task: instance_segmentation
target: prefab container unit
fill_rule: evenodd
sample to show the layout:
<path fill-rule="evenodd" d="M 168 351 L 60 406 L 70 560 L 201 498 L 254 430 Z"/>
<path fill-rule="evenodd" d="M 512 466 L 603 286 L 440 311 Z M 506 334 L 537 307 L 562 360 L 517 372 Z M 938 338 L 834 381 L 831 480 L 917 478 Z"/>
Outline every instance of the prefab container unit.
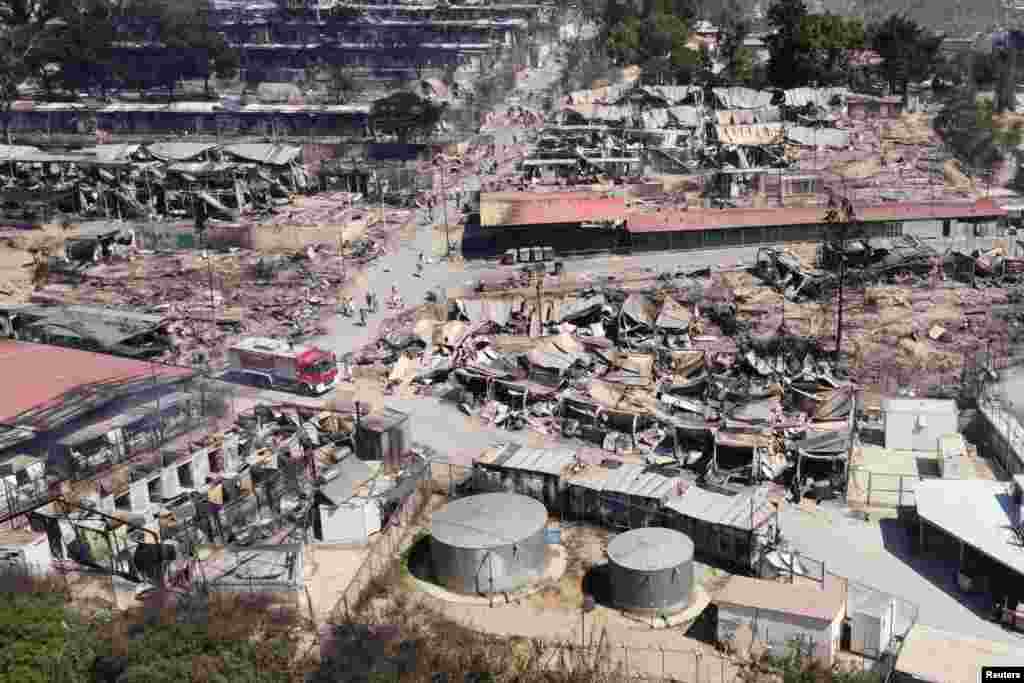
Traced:
<path fill-rule="evenodd" d="M 651 527 L 628 531 L 615 537 L 607 546 L 610 594 L 613 607 L 632 611 L 645 612 L 677 611 L 689 606 L 693 580 L 694 543 L 682 533 L 667 528 Z"/>
<path fill-rule="evenodd" d="M 850 650 L 855 653 L 878 659 L 887 650 L 894 634 L 893 623 L 895 616 L 895 600 L 891 595 L 875 592 L 869 596 L 857 596 L 852 590 L 848 599 L 848 615 L 851 631 Z"/>
<path fill-rule="evenodd" d="M 745 571 L 753 568 L 760 554 L 760 548 L 774 539 L 777 520 L 775 508 L 767 498 L 765 488 L 745 492 L 732 496 L 702 489 L 692 485 L 664 502 L 666 525 L 683 532 L 693 541 L 697 553 Z"/>
<path fill-rule="evenodd" d="M 379 413 L 360 418 L 356 439 L 357 454 L 363 460 L 378 460 L 396 465 L 411 446 L 411 428 L 408 414 L 386 408 Z"/>
<path fill-rule="evenodd" d="M 567 500 L 564 513 L 569 518 L 590 520 L 611 528 L 634 528 L 659 525 L 661 517 L 661 504 L 683 481 L 677 477 L 667 477 L 643 465 L 628 463 L 622 463 L 612 468 L 605 465 L 589 465 L 583 471 L 567 475 Z"/>
<path fill-rule="evenodd" d="M 125 459 L 126 453 L 124 445 L 122 428 L 129 420 L 122 415 L 93 424 L 78 430 L 59 439 L 53 449 L 52 461 L 71 478 L 79 478 L 84 477 Z"/>
<path fill-rule="evenodd" d="M 905 398 L 889 398 L 882 401 L 882 409 L 885 425 L 885 447 L 889 449 L 934 452 L 939 438 L 959 431 L 959 418 L 956 403 L 952 400 Z"/>
<path fill-rule="evenodd" d="M 535 449 L 509 443 L 492 447 L 474 461 L 473 478 L 474 491 L 489 492 L 504 491 L 528 496 L 542 502 L 550 512 L 561 512 L 565 488 L 560 475 L 577 460 L 574 452 L 568 449 Z"/>
<path fill-rule="evenodd" d="M 431 526 L 431 559 L 434 576 L 442 585 L 455 592 L 470 594 L 488 594 L 512 592 L 543 576 L 546 560 L 545 534 L 548 516 L 543 503 L 526 496 L 504 493 L 488 493 L 455 500 L 433 515 Z"/>
<path fill-rule="evenodd" d="M 326 543 L 361 544 L 367 543 L 371 535 L 380 531 L 382 527 L 382 522 L 380 506 L 376 500 L 363 498 L 353 498 L 335 507 L 323 505 L 319 506 L 322 541 Z"/>
<path fill-rule="evenodd" d="M 939 438 L 938 443 L 940 476 L 945 479 L 963 479 L 964 471 L 963 462 L 966 449 L 966 443 L 962 434 L 957 433 L 943 436 Z"/>
<path fill-rule="evenodd" d="M 47 534 L 24 529 L 11 529 L 0 531 L 0 571 L 6 571 L 25 572 L 32 575 L 45 576 L 52 571 L 53 557 L 49 538 Z"/>
<path fill-rule="evenodd" d="M 125 412 L 122 417 L 122 430 L 125 449 L 128 456 L 158 446 L 161 440 L 165 440 L 183 432 L 193 423 L 199 408 L 199 398 L 188 392 L 175 392 Z"/>

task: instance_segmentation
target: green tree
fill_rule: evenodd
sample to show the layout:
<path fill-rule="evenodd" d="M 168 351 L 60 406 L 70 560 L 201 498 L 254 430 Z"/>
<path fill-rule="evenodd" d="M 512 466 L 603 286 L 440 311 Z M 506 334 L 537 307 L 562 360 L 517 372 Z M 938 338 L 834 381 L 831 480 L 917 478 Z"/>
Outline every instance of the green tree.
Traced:
<path fill-rule="evenodd" d="M 0 600 L 0 683 L 48 683 L 54 656 L 61 652 L 65 643 L 64 614 L 64 601 L 62 595 L 34 593 L 18 594 L 5 592 Z"/>
<path fill-rule="evenodd" d="M 114 43 L 118 38 L 115 22 L 115 6 L 103 0 L 78 0 L 75 7 L 70 7 L 60 17 L 66 24 L 53 52 L 53 61 L 59 63 L 59 70 L 52 80 L 53 84 L 72 92 L 77 92 L 97 85 L 104 96 L 122 71 L 122 67 L 114 56 Z"/>
<path fill-rule="evenodd" d="M 766 41 L 770 54 L 768 69 L 769 80 L 779 88 L 791 88 L 803 83 L 808 69 L 809 57 L 801 46 L 801 23 L 809 13 L 803 0 L 777 0 L 767 9 L 766 20 L 773 31 Z"/>
<path fill-rule="evenodd" d="M 327 95 L 331 103 L 340 105 L 346 103 L 358 92 L 358 87 L 347 66 L 322 59 L 318 59 L 305 68 L 305 78 L 309 86 L 317 90 L 323 90 Z"/>
<path fill-rule="evenodd" d="M 962 91 L 951 97 L 935 120 L 936 130 L 964 168 L 973 176 L 990 180 L 997 165 L 1007 159 L 1013 158 L 1014 151 L 1024 139 L 1024 128 L 1019 120 L 998 115 L 991 100 L 987 98 L 977 98 L 969 92 Z"/>
<path fill-rule="evenodd" d="M 29 78 L 37 75 L 52 59 L 59 42 L 64 23 L 59 17 L 66 8 L 64 0 L 0 0 L 0 114 L 3 120 L 4 139 L 10 144 L 10 115 L 11 109 L 18 96 L 18 87 Z"/>
<path fill-rule="evenodd" d="M 890 94 L 906 94 L 910 82 L 924 80 L 937 66 L 937 55 L 943 39 L 941 35 L 932 34 L 904 14 L 893 14 L 881 23 L 872 25 L 868 32 L 872 48 L 878 52 L 882 59 L 881 69 L 889 86 Z"/>
<path fill-rule="evenodd" d="M 859 19 L 850 19 L 830 13 L 806 15 L 801 19 L 799 37 L 799 49 L 808 55 L 809 79 L 820 82 L 835 83 L 846 80 L 848 71 L 850 50 L 864 47 L 866 39 L 865 28 Z"/>
<path fill-rule="evenodd" d="M 438 106 L 410 92 L 400 92 L 374 102 L 371 108 L 370 117 L 371 128 L 376 132 L 395 135 L 402 142 L 408 142 L 414 135 L 429 136 L 440 122 L 445 110 L 444 106 Z"/>
<path fill-rule="evenodd" d="M 729 0 L 729 4 L 723 8 L 719 21 L 720 34 L 718 52 L 719 59 L 724 65 L 723 75 L 728 82 L 739 84 L 749 83 L 753 74 L 753 53 L 743 45 L 751 31 L 751 22 L 736 0 Z"/>
<path fill-rule="evenodd" d="M 636 63 L 641 60 L 642 42 L 642 25 L 640 19 L 629 16 L 616 25 L 610 32 L 608 38 L 608 47 L 609 53 L 619 64 L 629 64 Z"/>
<path fill-rule="evenodd" d="M 209 77 L 230 78 L 238 72 L 239 60 L 236 50 L 229 46 L 224 36 L 214 30 L 215 23 L 210 15 L 210 4 L 204 0 L 138 0 L 133 11 L 149 20 L 154 28 L 157 41 L 168 50 L 171 57 L 168 61 L 160 63 L 157 76 L 162 85 L 168 89 L 168 95 L 172 100 L 178 82 L 184 78 L 201 76 L 204 80 L 204 88 L 209 95 Z"/>

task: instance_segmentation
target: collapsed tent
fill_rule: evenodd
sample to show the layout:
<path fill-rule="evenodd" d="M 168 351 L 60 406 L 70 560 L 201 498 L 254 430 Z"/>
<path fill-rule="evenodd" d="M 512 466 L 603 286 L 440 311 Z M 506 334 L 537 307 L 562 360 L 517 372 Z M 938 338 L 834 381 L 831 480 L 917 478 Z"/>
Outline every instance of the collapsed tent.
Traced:
<path fill-rule="evenodd" d="M 766 91 L 759 91 L 737 86 L 726 88 L 714 88 L 713 92 L 722 107 L 728 109 L 757 109 L 771 105 L 773 98 L 773 93 Z"/>
<path fill-rule="evenodd" d="M 848 131 L 831 128 L 818 128 L 794 126 L 786 130 L 786 140 L 799 145 L 814 147 L 847 148 L 850 143 L 850 136 Z"/>
<path fill-rule="evenodd" d="M 759 146 L 759 145 L 782 144 L 785 138 L 784 130 L 781 125 L 773 124 L 754 124 L 756 125 L 732 126 L 717 126 L 716 131 L 719 141 L 724 144 Z"/>

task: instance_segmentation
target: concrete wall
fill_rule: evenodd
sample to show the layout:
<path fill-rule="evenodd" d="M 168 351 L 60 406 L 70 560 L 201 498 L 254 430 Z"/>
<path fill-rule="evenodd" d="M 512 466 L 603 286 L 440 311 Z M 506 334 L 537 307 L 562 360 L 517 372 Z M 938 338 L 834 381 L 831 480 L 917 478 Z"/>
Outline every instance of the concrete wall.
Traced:
<path fill-rule="evenodd" d="M 718 602 L 718 627 L 717 636 L 720 641 L 727 641 L 742 624 L 750 627 L 757 641 L 770 644 L 775 652 L 781 655 L 787 651 L 794 639 L 800 639 L 804 644 L 813 643 L 814 655 L 831 664 L 838 649 L 842 616 L 841 611 L 832 622 L 796 615 Z"/>

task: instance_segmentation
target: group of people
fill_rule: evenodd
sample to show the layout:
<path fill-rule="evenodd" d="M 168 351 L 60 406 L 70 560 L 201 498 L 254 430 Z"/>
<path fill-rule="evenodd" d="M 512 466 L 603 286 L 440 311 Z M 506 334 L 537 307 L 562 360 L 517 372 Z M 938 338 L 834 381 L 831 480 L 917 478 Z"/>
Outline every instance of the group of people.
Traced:
<path fill-rule="evenodd" d="M 365 297 L 365 306 L 358 309 L 359 320 L 358 325 L 366 326 L 366 314 L 378 312 L 379 306 L 377 295 L 371 290 L 367 290 Z M 355 314 L 354 296 L 345 295 L 342 299 L 339 309 L 340 314 L 350 318 Z M 398 309 L 403 308 L 403 300 L 396 285 L 392 285 L 388 304 L 389 308 Z M 418 257 L 416 277 L 422 277 L 424 262 L 424 257 L 421 251 Z"/>

